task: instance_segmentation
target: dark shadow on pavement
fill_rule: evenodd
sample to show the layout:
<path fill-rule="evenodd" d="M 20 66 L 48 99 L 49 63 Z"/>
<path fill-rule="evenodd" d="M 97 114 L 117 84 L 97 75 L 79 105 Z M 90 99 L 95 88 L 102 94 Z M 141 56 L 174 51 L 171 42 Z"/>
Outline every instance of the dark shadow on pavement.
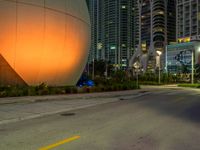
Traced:
<path fill-rule="evenodd" d="M 159 94 L 161 95 L 151 94 L 153 95 L 148 95 L 141 97 L 137 98 L 137 100 L 135 101 L 131 101 L 138 104 L 152 109 L 158 112 L 159 114 L 164 115 L 170 115 L 177 118 L 184 119 L 188 121 L 196 123 L 200 123 L 200 96 L 198 95 L 192 95 L 188 94 L 182 95 L 184 94 L 170 95 L 165 95 Z"/>

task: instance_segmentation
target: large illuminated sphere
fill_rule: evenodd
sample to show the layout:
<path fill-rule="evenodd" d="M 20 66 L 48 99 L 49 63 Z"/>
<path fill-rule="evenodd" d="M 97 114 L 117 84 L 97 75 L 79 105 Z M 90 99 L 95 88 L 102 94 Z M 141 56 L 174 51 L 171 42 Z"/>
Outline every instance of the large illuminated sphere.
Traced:
<path fill-rule="evenodd" d="M 86 64 L 90 42 L 90 25 L 89 16 L 85 0 L 0 0 L 0 83 L 18 84 L 37 85 L 44 82 L 50 85 L 54 85 L 58 86 L 65 85 L 74 85 L 79 78 Z"/>

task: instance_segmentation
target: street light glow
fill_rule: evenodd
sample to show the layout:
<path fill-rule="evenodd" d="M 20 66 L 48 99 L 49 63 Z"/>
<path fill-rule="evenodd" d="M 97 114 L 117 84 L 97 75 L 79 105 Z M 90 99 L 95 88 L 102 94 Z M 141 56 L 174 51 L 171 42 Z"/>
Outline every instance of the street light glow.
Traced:
<path fill-rule="evenodd" d="M 156 51 L 159 56 L 162 55 L 162 52 L 160 51 Z"/>
<path fill-rule="evenodd" d="M 200 52 L 200 46 L 198 49 L 198 52 Z"/>

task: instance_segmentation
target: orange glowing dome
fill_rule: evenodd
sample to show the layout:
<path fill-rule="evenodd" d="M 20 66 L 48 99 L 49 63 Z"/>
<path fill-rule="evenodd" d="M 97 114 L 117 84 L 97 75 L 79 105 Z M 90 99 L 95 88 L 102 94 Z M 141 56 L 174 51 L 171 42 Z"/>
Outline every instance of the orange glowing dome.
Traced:
<path fill-rule="evenodd" d="M 90 41 L 90 22 L 86 4 L 84 0 L 10 0 L 0 1 L 0 83 L 19 84 L 23 83 L 29 85 L 37 85 L 44 82 L 50 85 L 75 85 L 83 70 L 87 60 Z"/>

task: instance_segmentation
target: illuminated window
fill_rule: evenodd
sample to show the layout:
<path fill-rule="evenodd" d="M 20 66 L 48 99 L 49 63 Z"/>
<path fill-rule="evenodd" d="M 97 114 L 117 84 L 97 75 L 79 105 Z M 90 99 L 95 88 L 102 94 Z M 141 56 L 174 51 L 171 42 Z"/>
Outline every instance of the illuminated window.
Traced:
<path fill-rule="evenodd" d="M 190 37 L 186 37 L 184 38 L 179 38 L 178 41 L 180 43 L 186 42 L 190 42 L 191 40 L 191 38 Z"/>
<path fill-rule="evenodd" d="M 116 46 L 111 46 L 110 48 L 111 50 L 115 50 L 116 48 Z"/>
<path fill-rule="evenodd" d="M 126 44 L 123 44 L 120 46 L 125 47 L 126 47 Z"/>
<path fill-rule="evenodd" d="M 159 27 L 157 28 L 156 29 L 155 27 L 154 32 L 164 32 L 164 29 Z"/>
<path fill-rule="evenodd" d="M 124 5 L 122 5 L 122 9 L 126 9 L 126 6 Z"/>
<path fill-rule="evenodd" d="M 165 13 L 162 11 L 160 11 L 157 13 L 163 15 Z"/>

